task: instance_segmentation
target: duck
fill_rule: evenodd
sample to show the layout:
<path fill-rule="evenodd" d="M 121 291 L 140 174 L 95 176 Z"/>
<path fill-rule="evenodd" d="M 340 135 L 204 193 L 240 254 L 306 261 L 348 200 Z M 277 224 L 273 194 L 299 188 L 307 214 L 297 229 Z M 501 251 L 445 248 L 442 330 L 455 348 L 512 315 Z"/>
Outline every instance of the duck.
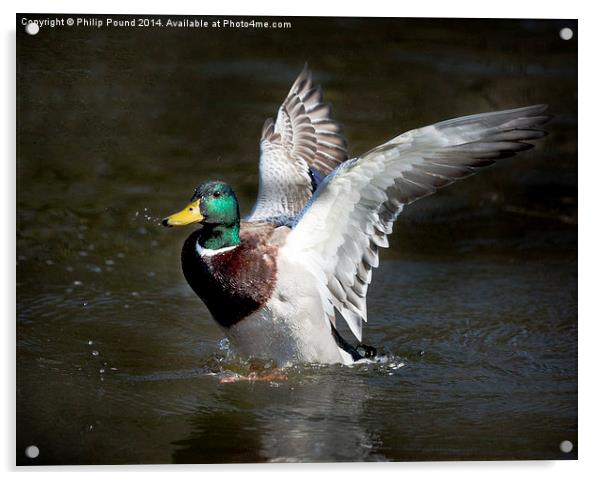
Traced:
<path fill-rule="evenodd" d="M 531 142 L 548 134 L 541 128 L 549 119 L 545 105 L 534 105 L 455 118 L 405 132 L 359 156 L 349 158 L 341 124 L 334 119 L 332 107 L 323 101 L 323 93 L 306 64 L 292 85 L 276 116 L 265 121 L 260 136 L 259 180 L 257 199 L 250 213 L 241 219 L 237 196 L 232 186 L 220 180 L 205 181 L 196 187 L 189 202 L 182 210 L 164 218 L 161 223 L 167 227 L 196 226 L 182 246 L 181 265 L 185 279 L 226 335 L 233 350 L 241 356 L 271 360 L 279 366 L 302 364 L 353 364 L 374 354 L 372 347 L 361 346 L 363 325 L 367 320 L 367 295 L 373 272 L 379 265 L 379 250 L 389 246 L 388 239 L 396 219 L 408 205 L 503 159 L 533 147 Z M 346 340 L 340 332 L 342 323 L 347 325 L 354 339 Z"/>

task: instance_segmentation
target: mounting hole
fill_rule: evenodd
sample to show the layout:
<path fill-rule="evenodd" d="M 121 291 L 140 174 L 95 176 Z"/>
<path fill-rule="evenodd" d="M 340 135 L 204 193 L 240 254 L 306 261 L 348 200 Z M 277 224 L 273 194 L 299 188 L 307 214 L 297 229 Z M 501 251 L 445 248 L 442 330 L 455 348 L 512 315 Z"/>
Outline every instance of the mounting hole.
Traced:
<path fill-rule="evenodd" d="M 562 441 L 559 446 L 560 450 L 564 453 L 570 453 L 573 449 L 573 444 L 571 441 L 567 440 L 563 441 Z"/>
<path fill-rule="evenodd" d="M 573 35 L 573 31 L 571 28 L 565 27 L 566 28 L 562 28 L 559 33 L 561 39 L 565 40 L 569 40 L 572 39 Z"/>
<path fill-rule="evenodd" d="M 38 447 L 34 445 L 29 445 L 25 450 L 25 455 L 29 458 L 33 459 L 38 457 L 40 452 Z"/>
<path fill-rule="evenodd" d="M 40 28 L 38 24 L 34 22 L 30 22 L 25 26 L 25 30 L 27 34 L 31 35 L 35 35 L 39 32 Z"/>

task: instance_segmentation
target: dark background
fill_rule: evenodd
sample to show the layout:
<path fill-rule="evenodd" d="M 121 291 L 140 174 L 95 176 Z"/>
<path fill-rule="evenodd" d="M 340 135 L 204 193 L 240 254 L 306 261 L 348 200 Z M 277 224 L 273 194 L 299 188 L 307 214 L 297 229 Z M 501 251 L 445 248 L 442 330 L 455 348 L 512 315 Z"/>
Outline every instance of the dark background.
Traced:
<path fill-rule="evenodd" d="M 562 20 L 365 19 L 351 18 L 266 18 L 291 22 L 292 29 L 243 29 L 43 27 L 37 36 L 27 36 L 17 15 L 17 461 L 22 464 L 501 459 L 576 458 L 576 450 L 564 455 L 557 446 L 564 439 L 577 443 L 577 22 Z M 337 367 L 297 367 L 280 384 L 218 384 L 218 375 L 246 367 L 224 359 L 223 336 L 185 282 L 179 268 L 179 248 L 188 231 L 167 231 L 158 226 L 159 218 L 181 207 L 199 182 L 220 177 L 234 185 L 244 213 L 252 206 L 256 189 L 259 132 L 265 118 L 274 114 L 306 60 L 343 126 L 353 157 L 409 129 L 456 116 L 546 102 L 554 118 L 537 147 L 409 207 L 400 218 L 370 290 L 365 341 L 389 357 L 381 364 L 352 369 Z M 31 461 L 22 454 L 31 443 L 40 447 L 40 457 Z M 576 37 L 566 42 L 558 36 L 560 28 L 571 27 Z"/>

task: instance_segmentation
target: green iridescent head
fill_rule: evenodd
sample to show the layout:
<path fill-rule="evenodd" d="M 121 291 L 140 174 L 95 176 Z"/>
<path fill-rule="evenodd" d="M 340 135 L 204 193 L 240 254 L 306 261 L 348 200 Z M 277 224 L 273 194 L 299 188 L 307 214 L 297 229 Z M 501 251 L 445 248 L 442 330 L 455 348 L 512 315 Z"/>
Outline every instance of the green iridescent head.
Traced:
<path fill-rule="evenodd" d="M 218 181 L 211 181 L 199 185 L 195 190 L 189 204 L 182 210 L 163 219 L 162 224 L 167 227 L 188 225 L 199 222 L 207 232 L 203 236 L 208 244 L 203 246 L 214 249 L 240 244 L 239 233 L 240 216 L 238 202 L 234 191 L 228 184 Z"/>

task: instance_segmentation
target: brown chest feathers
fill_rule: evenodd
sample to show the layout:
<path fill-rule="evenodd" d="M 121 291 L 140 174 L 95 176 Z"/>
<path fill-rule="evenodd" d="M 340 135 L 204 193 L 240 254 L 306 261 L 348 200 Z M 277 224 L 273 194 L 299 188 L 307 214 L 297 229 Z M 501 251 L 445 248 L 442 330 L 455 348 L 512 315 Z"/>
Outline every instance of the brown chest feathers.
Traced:
<path fill-rule="evenodd" d="M 202 299 L 217 322 L 224 327 L 229 327 L 244 319 L 267 303 L 275 286 L 277 274 L 277 252 L 288 230 L 283 231 L 284 226 L 277 229 L 271 224 L 254 222 L 250 223 L 241 222 L 240 244 L 233 248 L 217 253 L 197 247 L 201 230 L 194 231 L 185 242 L 182 252 L 182 266 L 185 277 L 193 290 Z"/>

